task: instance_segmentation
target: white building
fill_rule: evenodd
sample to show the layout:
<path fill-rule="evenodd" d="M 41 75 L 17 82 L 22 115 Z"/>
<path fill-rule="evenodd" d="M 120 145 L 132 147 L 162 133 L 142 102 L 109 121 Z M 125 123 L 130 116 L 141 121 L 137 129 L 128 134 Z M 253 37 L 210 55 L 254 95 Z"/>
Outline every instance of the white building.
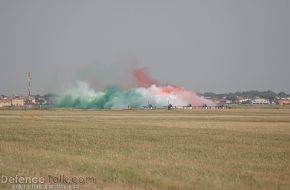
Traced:
<path fill-rule="evenodd" d="M 11 106 L 11 99 L 0 99 L 0 107 L 7 107 Z"/>
<path fill-rule="evenodd" d="M 243 99 L 239 99 L 238 102 L 241 103 L 247 103 L 251 102 L 251 99 L 247 98 L 241 98 Z"/>
<path fill-rule="evenodd" d="M 14 96 L 11 100 L 11 105 L 14 106 L 24 106 L 24 98 L 19 96 Z"/>
<path fill-rule="evenodd" d="M 252 99 L 251 102 L 253 104 L 270 104 L 270 101 L 268 99 L 262 98 L 254 98 L 256 99 Z"/>

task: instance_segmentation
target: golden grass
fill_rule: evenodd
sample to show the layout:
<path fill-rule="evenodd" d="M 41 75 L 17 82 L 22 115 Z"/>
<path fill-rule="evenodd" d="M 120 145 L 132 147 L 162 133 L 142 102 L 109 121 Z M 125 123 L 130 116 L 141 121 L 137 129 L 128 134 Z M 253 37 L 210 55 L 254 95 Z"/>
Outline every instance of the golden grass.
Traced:
<path fill-rule="evenodd" d="M 81 184 L 80 189 L 290 189 L 290 109 L 232 109 L 230 110 L 190 110 L 182 111 L 152 110 L 132 111 L 60 110 L 32 111 L 0 110 L 0 174 L 7 176 L 54 176 L 63 175 L 72 177 L 87 176 L 92 176 L 98 179 L 96 183 Z M 0 184 L 0 189 L 11 189 L 11 184 Z"/>

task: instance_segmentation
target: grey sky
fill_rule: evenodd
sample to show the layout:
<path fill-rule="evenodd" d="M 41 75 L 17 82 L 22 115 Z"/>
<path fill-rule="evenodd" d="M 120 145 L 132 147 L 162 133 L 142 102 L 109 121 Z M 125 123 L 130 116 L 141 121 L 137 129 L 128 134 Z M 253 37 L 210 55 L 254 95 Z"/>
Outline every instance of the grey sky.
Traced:
<path fill-rule="evenodd" d="M 216 92 L 241 91 L 252 89 L 282 91 L 290 92 L 290 0 L 151 0 L 109 0 L 97 1 L 81 0 L 77 1 L 69 0 L 49 0 L 45 1 L 35 0 L 0 0 L 0 94 L 26 93 L 26 73 L 31 70 L 33 77 L 33 93 L 46 93 L 64 77 L 76 72 L 80 69 L 92 66 L 96 68 L 108 65 L 114 68 L 126 67 L 131 64 L 137 64 L 150 70 L 153 76 L 162 82 L 180 85 L 199 92 L 212 91 Z M 108 72 L 108 78 L 113 74 Z"/>

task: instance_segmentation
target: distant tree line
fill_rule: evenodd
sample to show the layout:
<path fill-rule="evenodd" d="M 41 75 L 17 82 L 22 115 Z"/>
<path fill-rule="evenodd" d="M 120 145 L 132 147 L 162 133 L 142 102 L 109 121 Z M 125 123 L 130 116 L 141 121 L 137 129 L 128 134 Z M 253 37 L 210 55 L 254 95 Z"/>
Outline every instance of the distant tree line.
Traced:
<path fill-rule="evenodd" d="M 219 99 L 223 99 L 224 98 L 233 101 L 235 101 L 240 97 L 252 98 L 259 97 L 263 98 L 268 99 L 272 102 L 273 101 L 278 97 L 285 97 L 290 96 L 284 92 L 275 93 L 275 92 L 269 90 L 267 91 L 263 91 L 252 90 L 243 92 L 238 91 L 234 93 L 230 92 L 231 93 L 221 93 L 219 94 L 211 92 L 207 92 L 203 94 L 201 94 L 205 97 L 215 98 Z"/>

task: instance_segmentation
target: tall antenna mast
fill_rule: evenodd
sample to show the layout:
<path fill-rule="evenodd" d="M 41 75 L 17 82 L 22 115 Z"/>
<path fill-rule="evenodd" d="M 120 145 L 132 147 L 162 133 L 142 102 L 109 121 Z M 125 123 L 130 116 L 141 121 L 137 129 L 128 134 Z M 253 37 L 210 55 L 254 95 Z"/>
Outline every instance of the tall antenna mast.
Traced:
<path fill-rule="evenodd" d="M 31 83 L 32 79 L 31 74 L 32 73 L 28 72 L 28 97 L 32 96 L 31 95 Z"/>

